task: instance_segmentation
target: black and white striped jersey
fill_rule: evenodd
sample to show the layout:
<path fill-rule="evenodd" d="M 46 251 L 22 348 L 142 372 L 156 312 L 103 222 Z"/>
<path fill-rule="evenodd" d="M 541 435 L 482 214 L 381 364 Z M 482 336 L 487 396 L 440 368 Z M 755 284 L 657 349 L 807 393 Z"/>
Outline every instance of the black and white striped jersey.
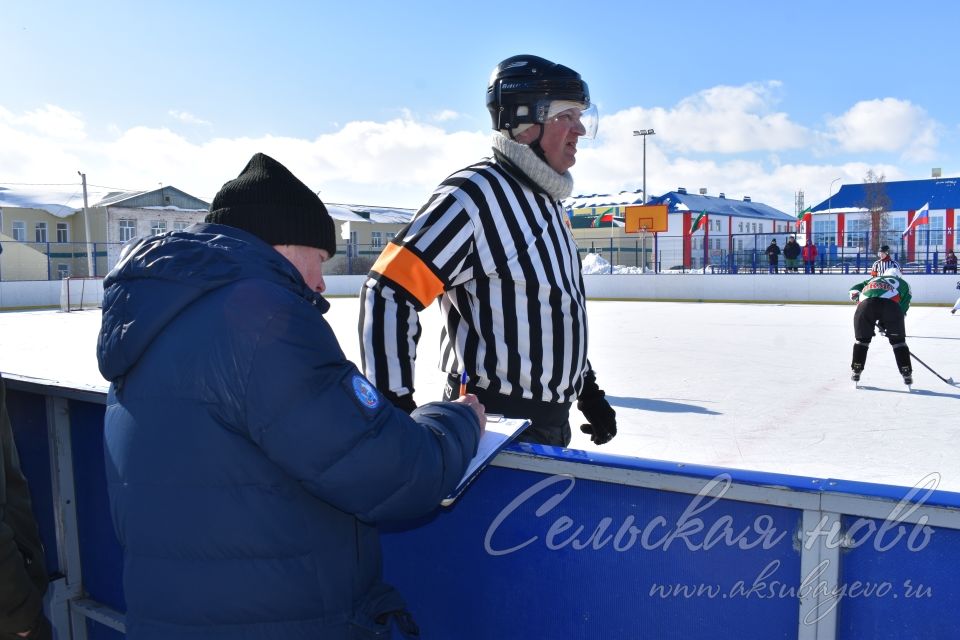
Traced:
<path fill-rule="evenodd" d="M 899 263 L 889 257 L 876 260 L 873 264 L 870 271 L 870 275 L 875 277 L 876 276 L 882 275 L 885 270 L 891 268 L 901 269 Z"/>
<path fill-rule="evenodd" d="M 413 392 L 416 347 L 421 335 L 418 313 L 438 299 L 445 326 L 441 333 L 441 370 L 453 375 L 466 371 L 473 384 L 502 394 L 551 402 L 571 402 L 579 391 L 587 365 L 587 338 L 586 301 L 578 253 L 562 205 L 535 187 L 512 167 L 491 157 L 447 177 L 411 221 L 384 250 L 370 272 L 361 292 L 360 338 L 362 363 L 367 377 L 381 389 L 402 396 Z"/>

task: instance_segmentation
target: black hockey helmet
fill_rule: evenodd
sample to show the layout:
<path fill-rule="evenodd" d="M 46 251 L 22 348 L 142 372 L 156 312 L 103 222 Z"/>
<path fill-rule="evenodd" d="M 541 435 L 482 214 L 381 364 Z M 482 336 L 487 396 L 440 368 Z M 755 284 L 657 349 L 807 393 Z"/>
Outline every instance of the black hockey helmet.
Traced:
<path fill-rule="evenodd" d="M 512 130 L 521 124 L 542 124 L 546 120 L 551 101 L 558 100 L 582 103 L 584 111 L 591 106 L 588 86 L 577 72 L 567 67 L 534 55 L 517 55 L 506 59 L 497 65 L 492 73 L 488 84 L 486 101 L 494 130 Z"/>

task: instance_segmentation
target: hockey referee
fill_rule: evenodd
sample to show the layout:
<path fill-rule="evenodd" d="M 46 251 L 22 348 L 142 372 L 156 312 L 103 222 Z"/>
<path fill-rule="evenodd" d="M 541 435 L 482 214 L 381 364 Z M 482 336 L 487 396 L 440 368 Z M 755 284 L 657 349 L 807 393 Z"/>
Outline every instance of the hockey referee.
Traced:
<path fill-rule="evenodd" d="M 388 244 L 371 270 L 361 292 L 360 332 L 362 361 L 367 377 L 400 408 L 413 410 L 415 351 L 422 332 L 417 314 L 439 298 L 442 321 L 440 366 L 448 375 L 444 398 L 458 396 L 461 375 L 466 374 L 468 391 L 477 395 L 489 413 L 532 420 L 520 440 L 566 447 L 572 440 L 568 414 L 574 399 L 589 423 L 580 428 L 597 444 L 607 443 L 616 433 L 616 418 L 589 365 L 586 300 L 578 253 L 561 200 L 572 194 L 573 180 L 569 170 L 575 162 L 578 139 L 595 135 L 597 119 L 586 84 L 574 70 L 530 54 L 507 58 L 495 68 L 488 84 L 486 101 L 493 123 L 493 155 L 454 173 L 442 182 L 406 227 Z"/>

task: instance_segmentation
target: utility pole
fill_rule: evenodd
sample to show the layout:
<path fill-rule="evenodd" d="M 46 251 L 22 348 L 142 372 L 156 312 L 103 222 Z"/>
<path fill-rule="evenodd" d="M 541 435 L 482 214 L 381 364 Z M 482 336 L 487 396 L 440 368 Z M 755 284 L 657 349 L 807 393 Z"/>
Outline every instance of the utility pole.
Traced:
<path fill-rule="evenodd" d="M 81 177 L 82 181 L 83 195 L 83 209 L 86 245 L 88 277 L 95 276 L 93 246 L 91 240 L 89 218 L 88 203 L 86 175 L 78 170 L 78 173 Z"/>

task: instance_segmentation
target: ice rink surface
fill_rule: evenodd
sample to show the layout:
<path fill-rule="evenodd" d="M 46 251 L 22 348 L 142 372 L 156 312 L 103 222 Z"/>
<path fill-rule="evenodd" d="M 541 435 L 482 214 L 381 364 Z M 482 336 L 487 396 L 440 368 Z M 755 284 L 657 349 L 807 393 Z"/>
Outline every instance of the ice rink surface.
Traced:
<path fill-rule="evenodd" d="M 618 414 L 619 434 L 611 443 L 597 448 L 579 429 L 582 417 L 574 409 L 572 448 L 644 458 L 748 470 L 912 486 L 931 473 L 941 474 L 938 489 L 960 492 L 960 404 L 960 387 L 945 383 L 915 361 L 912 393 L 903 385 L 888 341 L 879 335 L 873 340 L 859 390 L 849 378 L 854 305 L 746 304 L 663 302 L 589 301 L 590 357 L 601 385 Z M 0 372 L 51 380 L 80 388 L 107 389 L 96 366 L 95 347 L 100 315 L 99 310 L 67 313 L 52 311 L 0 313 Z M 911 307 L 907 317 L 908 346 L 944 378 L 960 379 L 960 315 L 953 316 L 947 307 Z M 437 369 L 440 312 L 433 306 L 422 314 L 423 331 L 417 363 L 417 402 L 439 399 L 444 377 Z M 328 317 L 349 359 L 358 362 L 358 298 L 334 298 Z"/>

